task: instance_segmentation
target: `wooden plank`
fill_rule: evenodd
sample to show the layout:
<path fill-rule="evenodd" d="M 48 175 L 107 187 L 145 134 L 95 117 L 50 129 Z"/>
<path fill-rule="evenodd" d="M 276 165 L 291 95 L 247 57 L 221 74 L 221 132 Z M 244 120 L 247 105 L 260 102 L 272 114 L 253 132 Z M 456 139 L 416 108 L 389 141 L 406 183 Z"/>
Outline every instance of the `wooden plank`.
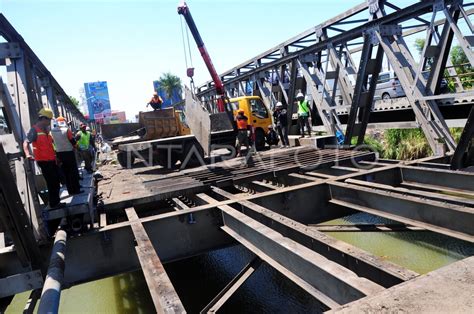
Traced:
<path fill-rule="evenodd" d="M 153 302 L 158 313 L 184 313 L 186 312 L 156 252 L 147 234 L 134 209 L 132 208 L 125 209 L 128 218 L 131 223 L 131 227 L 137 243 L 136 250 Z"/>

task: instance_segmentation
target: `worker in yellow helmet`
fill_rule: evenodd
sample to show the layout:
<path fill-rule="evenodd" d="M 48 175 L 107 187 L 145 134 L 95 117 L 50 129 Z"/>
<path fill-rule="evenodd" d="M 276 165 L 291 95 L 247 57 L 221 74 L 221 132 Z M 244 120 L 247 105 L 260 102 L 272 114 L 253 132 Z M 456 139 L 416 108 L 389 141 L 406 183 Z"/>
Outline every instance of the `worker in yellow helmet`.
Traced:
<path fill-rule="evenodd" d="M 53 139 L 50 133 L 50 127 L 53 116 L 53 112 L 47 108 L 42 108 L 38 114 L 38 120 L 32 127 L 27 134 L 27 137 L 23 144 L 23 148 L 26 159 L 35 160 L 40 169 L 47 184 L 48 193 L 49 208 L 57 208 L 62 206 L 65 204 L 60 203 L 60 191 L 59 168 L 57 164 L 56 155 L 53 144 Z M 33 154 L 30 153 L 29 145 L 31 144 L 33 150 Z"/>

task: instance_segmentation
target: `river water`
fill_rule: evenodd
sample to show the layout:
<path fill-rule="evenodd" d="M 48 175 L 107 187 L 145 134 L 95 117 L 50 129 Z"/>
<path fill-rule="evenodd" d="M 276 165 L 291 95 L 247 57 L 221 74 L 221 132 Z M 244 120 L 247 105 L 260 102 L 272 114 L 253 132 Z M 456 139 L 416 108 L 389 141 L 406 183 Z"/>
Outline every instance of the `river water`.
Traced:
<path fill-rule="evenodd" d="M 332 232 L 327 234 L 354 245 L 387 260 L 417 272 L 423 274 L 474 254 L 474 245 L 430 232 L 418 231 L 414 232 Z M 235 246 L 166 265 L 165 267 L 188 313 L 199 312 L 252 258 L 252 254 L 241 246 Z M 133 272 L 77 286 L 63 291 L 61 297 L 60 312 L 65 313 L 153 313 L 154 309 L 145 280 L 141 272 Z M 221 310 L 222 313 L 252 312 L 259 313 L 297 313 L 320 312 L 322 308 L 319 303 L 297 286 L 267 265 L 263 263 L 256 271 L 228 301 Z M 330 225 L 374 223 L 395 223 L 382 218 L 363 213 L 352 215 L 324 223 Z M 16 295 L 7 313 L 19 313 L 25 305 L 28 293 Z"/>

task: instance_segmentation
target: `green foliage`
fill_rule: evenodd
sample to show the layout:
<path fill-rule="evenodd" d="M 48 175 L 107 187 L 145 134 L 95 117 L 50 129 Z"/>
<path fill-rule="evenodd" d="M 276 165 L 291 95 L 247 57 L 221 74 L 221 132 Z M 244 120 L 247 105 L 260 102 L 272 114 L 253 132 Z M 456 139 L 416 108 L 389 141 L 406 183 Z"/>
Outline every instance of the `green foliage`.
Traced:
<path fill-rule="evenodd" d="M 168 98 L 172 101 L 172 95 L 174 90 L 177 90 L 180 95 L 182 92 L 182 84 L 181 79 L 177 76 L 169 72 L 167 72 L 160 76 L 159 80 L 160 87 L 165 93 Z"/>
<path fill-rule="evenodd" d="M 451 60 L 454 67 L 459 77 L 464 88 L 472 88 L 474 81 L 474 74 L 472 71 L 472 66 L 463 50 L 460 46 L 454 46 L 451 51 Z"/>
<path fill-rule="evenodd" d="M 79 100 L 78 100 L 74 97 L 73 96 L 69 96 L 70 100 L 73 104 L 75 107 L 79 109 L 80 107 L 80 105 Z"/>
<path fill-rule="evenodd" d="M 421 54 L 425 45 L 425 39 L 423 38 L 418 38 L 416 39 L 414 44 L 416 49 L 421 56 Z"/>

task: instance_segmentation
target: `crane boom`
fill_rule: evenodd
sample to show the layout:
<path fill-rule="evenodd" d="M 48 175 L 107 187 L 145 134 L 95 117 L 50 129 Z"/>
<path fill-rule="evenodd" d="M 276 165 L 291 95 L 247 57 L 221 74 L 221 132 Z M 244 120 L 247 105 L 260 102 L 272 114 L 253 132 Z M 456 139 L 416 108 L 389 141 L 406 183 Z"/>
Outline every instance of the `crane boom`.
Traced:
<path fill-rule="evenodd" d="M 224 87 L 222 82 L 213 64 L 209 54 L 200 35 L 195 23 L 190 12 L 189 8 L 184 1 L 182 4 L 178 6 L 178 14 L 180 14 L 184 17 L 187 24 L 190 30 L 202 57 L 210 74 L 215 86 L 217 97 L 217 106 L 219 112 L 225 112 L 225 101 L 226 95 Z"/>

